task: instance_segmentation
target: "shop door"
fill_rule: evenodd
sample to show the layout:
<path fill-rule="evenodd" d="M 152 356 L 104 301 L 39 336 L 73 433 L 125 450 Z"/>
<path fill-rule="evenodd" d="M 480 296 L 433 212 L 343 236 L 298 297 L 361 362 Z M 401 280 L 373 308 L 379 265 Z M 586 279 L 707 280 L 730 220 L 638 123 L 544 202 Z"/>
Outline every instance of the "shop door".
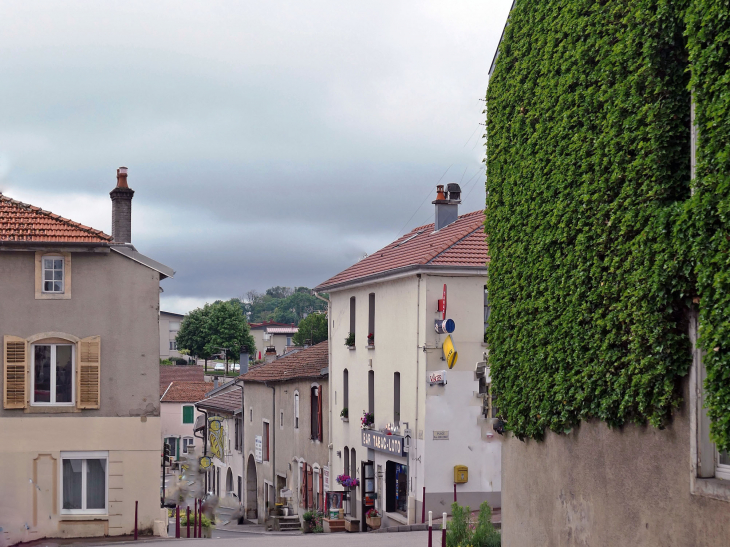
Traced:
<path fill-rule="evenodd" d="M 362 479 L 362 500 L 361 523 L 361 531 L 367 532 L 366 515 L 367 511 L 374 508 L 376 495 L 375 492 L 375 484 L 374 461 L 368 461 L 366 462 L 362 462 L 362 470 L 361 475 Z"/>

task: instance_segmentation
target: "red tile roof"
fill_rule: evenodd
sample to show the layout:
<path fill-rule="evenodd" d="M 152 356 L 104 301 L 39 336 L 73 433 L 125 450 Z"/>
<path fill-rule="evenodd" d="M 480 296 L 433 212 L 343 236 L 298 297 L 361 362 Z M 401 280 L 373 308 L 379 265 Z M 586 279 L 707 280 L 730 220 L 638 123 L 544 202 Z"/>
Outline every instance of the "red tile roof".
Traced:
<path fill-rule="evenodd" d="M 210 411 L 219 412 L 232 415 L 241 411 L 242 400 L 241 399 L 241 390 L 234 386 L 233 388 L 198 402 L 196 406 L 202 409 Z"/>
<path fill-rule="evenodd" d="M 112 241 L 112 237 L 102 232 L 31 205 L 14 200 L 0 194 L 0 243 L 6 242 L 60 242 L 83 243 L 108 243 Z"/>
<path fill-rule="evenodd" d="M 192 365 L 181 366 L 169 365 L 160 365 L 159 369 L 160 385 L 160 395 L 161 397 L 171 382 L 175 381 L 186 382 L 204 382 L 204 372 L 203 367 Z M 212 384 L 209 384 L 211 388 L 212 389 Z"/>
<path fill-rule="evenodd" d="M 316 291 L 326 290 L 390 272 L 421 266 L 484 267 L 489 260 L 487 243 L 483 228 L 484 214 L 482 210 L 460 216 L 456 221 L 434 233 L 434 223 L 416 228 L 382 249 L 372 254 L 316 287 Z"/>
<path fill-rule="evenodd" d="M 322 369 L 328 368 L 328 342 L 324 341 L 316 345 L 286 355 L 269 363 L 257 367 L 240 376 L 245 382 L 283 381 L 300 378 L 317 378 L 323 376 Z"/>
<path fill-rule="evenodd" d="M 161 398 L 161 402 L 176 402 L 180 403 L 185 402 L 195 403 L 205 398 L 206 394 L 214 389 L 213 384 L 206 382 L 187 382 L 173 381 L 169 387 Z"/>

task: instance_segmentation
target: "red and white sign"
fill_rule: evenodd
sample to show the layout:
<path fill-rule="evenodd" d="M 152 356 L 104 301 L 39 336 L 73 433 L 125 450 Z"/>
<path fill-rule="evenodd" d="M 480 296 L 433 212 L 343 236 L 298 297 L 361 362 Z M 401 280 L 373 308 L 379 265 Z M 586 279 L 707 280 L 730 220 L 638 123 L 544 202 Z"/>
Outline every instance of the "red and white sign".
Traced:
<path fill-rule="evenodd" d="M 443 298 L 438 300 L 438 307 L 437 311 L 442 313 L 442 320 L 446 320 L 447 300 L 447 286 L 448 285 L 444 284 L 443 289 Z"/>
<path fill-rule="evenodd" d="M 446 370 L 441 370 L 439 371 L 434 371 L 430 372 L 428 377 L 430 385 L 447 385 L 446 376 Z"/>

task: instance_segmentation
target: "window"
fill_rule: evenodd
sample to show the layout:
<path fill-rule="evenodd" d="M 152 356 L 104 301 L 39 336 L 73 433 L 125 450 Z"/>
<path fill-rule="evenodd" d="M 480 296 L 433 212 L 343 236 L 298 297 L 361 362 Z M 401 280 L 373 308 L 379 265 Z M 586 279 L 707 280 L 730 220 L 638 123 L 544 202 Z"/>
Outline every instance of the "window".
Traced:
<path fill-rule="evenodd" d="M 288 346 L 292 346 L 293 344 L 292 339 L 293 341 L 292 337 L 287 337 L 286 340 L 286 345 Z"/>
<path fill-rule="evenodd" d="M 235 436 L 235 440 L 234 444 L 235 450 L 242 452 L 242 440 L 241 436 L 242 430 L 242 418 L 236 418 L 234 422 Z"/>
<path fill-rule="evenodd" d="M 294 413 L 295 423 L 294 425 L 295 429 L 299 429 L 299 392 L 295 390 L 294 399 Z"/>
<path fill-rule="evenodd" d="M 190 405 L 185 405 L 187 406 L 183 406 L 183 424 L 190 424 L 194 423 L 194 406 Z"/>
<path fill-rule="evenodd" d="M 70 344 L 40 344 L 32 346 L 32 371 L 32 404 L 73 405 L 74 385 L 74 346 Z"/>
<path fill-rule="evenodd" d="M 43 282 L 42 289 L 42 293 L 61 294 L 65 293 L 64 266 L 64 257 L 60 256 L 44 256 L 42 262 L 42 276 Z"/>
<path fill-rule="evenodd" d="M 487 340 L 486 336 L 486 332 L 488 324 L 491 311 L 488 298 L 488 292 L 487 285 L 484 285 L 484 342 L 486 343 Z"/>
<path fill-rule="evenodd" d="M 176 451 L 177 443 L 177 438 L 175 437 L 171 437 L 165 440 L 166 444 L 168 444 L 170 448 L 170 456 L 172 457 L 176 457 L 177 455 L 177 449 Z"/>
<path fill-rule="evenodd" d="M 61 512 L 67 514 L 105 514 L 107 510 L 107 486 L 108 452 L 61 452 L 62 498 L 62 505 Z"/>
<path fill-rule="evenodd" d="M 348 409 L 348 416 L 349 414 L 349 373 L 347 369 L 344 369 L 343 374 L 343 408 Z"/>
<path fill-rule="evenodd" d="M 284 413 L 282 409 L 280 412 L 280 428 L 283 429 L 284 425 Z"/>
<path fill-rule="evenodd" d="M 368 345 L 374 345 L 374 337 L 375 307 L 375 294 L 370 292 L 369 297 L 369 308 L 368 331 Z"/>
<path fill-rule="evenodd" d="M 343 471 L 345 475 L 350 475 L 350 454 L 349 449 L 346 445 L 344 448 L 344 467 Z"/>
<path fill-rule="evenodd" d="M 190 450 L 191 454 L 192 453 L 194 446 L 194 439 L 191 437 L 184 437 L 182 440 L 182 453 L 184 454 L 188 454 Z"/>
<path fill-rule="evenodd" d="M 269 448 L 270 440 L 269 432 L 270 430 L 268 422 L 264 421 L 263 424 L 263 457 L 263 461 L 269 461 Z"/>
<path fill-rule="evenodd" d="M 253 409 L 254 408 L 250 407 L 250 421 L 252 424 L 253 420 Z"/>
<path fill-rule="evenodd" d="M 354 296 L 350 298 L 350 333 L 354 335 L 355 333 L 356 311 L 356 299 Z"/>
<path fill-rule="evenodd" d="M 319 415 L 321 407 L 320 403 L 319 390 L 318 386 L 311 387 L 310 408 L 311 438 L 313 440 L 319 440 L 320 435 L 319 420 Z"/>
<path fill-rule="evenodd" d="M 730 480 L 730 453 L 726 452 L 717 452 L 717 462 L 715 472 L 717 478 L 721 479 Z"/>
<path fill-rule="evenodd" d="M 395 371 L 394 376 L 394 422 L 397 426 L 400 422 L 400 373 Z"/>
<path fill-rule="evenodd" d="M 177 346 L 177 342 L 173 340 L 172 339 L 169 343 L 169 349 L 175 351 L 178 349 Z"/>
<path fill-rule="evenodd" d="M 372 371 L 368 371 L 368 412 L 374 415 L 374 371 L 370 370 Z"/>
<path fill-rule="evenodd" d="M 180 322 L 176 322 L 170 321 L 169 324 L 169 331 L 172 332 L 176 332 L 180 330 Z"/>

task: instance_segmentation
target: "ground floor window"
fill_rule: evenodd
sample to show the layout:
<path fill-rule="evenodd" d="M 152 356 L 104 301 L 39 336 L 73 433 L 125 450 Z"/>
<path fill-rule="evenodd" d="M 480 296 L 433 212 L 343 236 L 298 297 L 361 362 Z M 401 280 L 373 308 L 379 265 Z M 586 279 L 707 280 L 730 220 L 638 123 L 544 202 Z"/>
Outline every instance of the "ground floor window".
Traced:
<path fill-rule="evenodd" d="M 386 482 L 385 486 L 386 490 L 386 512 L 397 512 L 406 515 L 408 504 L 408 466 L 404 464 L 388 461 L 386 463 Z"/>
<path fill-rule="evenodd" d="M 62 508 L 62 513 L 76 513 L 103 514 L 107 512 L 107 498 L 108 452 L 61 452 Z"/>
<path fill-rule="evenodd" d="M 182 449 L 183 454 L 185 454 L 192 453 L 194 444 L 194 439 L 191 437 L 185 437 L 182 441 L 183 444 Z"/>
<path fill-rule="evenodd" d="M 719 452 L 717 458 L 716 473 L 716 477 L 721 479 L 730 480 L 730 452 Z"/>

